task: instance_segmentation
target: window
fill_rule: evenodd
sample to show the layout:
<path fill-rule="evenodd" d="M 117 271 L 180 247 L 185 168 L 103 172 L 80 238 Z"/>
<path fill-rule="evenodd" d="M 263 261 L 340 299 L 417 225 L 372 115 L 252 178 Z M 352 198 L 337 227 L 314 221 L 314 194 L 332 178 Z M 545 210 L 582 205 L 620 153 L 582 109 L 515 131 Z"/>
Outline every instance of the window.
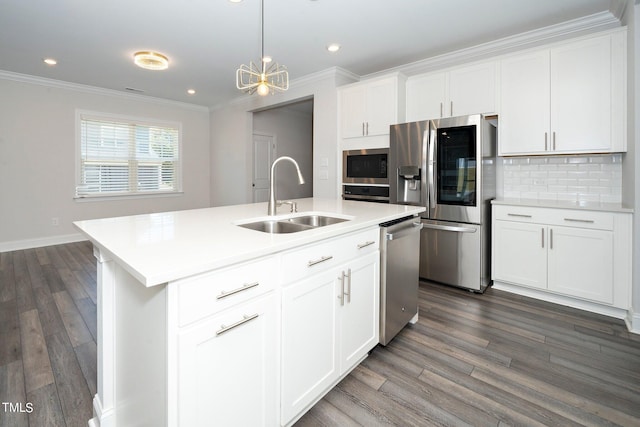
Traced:
<path fill-rule="evenodd" d="M 80 112 L 79 117 L 80 128 L 78 180 L 76 190 L 76 197 L 132 195 L 179 192 L 180 152 L 180 131 L 179 124 L 153 123 L 119 117 L 101 117 Z"/>

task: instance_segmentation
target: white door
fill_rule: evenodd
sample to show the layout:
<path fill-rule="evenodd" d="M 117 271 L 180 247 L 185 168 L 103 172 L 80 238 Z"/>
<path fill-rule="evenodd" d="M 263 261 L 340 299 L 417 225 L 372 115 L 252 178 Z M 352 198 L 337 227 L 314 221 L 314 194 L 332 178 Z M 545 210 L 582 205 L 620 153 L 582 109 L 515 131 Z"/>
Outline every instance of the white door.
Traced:
<path fill-rule="evenodd" d="M 493 237 L 493 279 L 537 288 L 546 289 L 547 285 L 547 235 L 545 226 L 533 224 L 496 220 L 494 224 Z"/>
<path fill-rule="evenodd" d="M 257 133 L 253 135 L 253 201 L 254 203 L 267 201 L 269 192 L 270 167 L 275 157 L 275 139 L 272 135 L 260 134 Z"/>
<path fill-rule="evenodd" d="M 449 75 L 449 95 L 450 101 L 447 107 L 450 116 L 456 116 L 483 113 L 490 113 L 496 111 L 496 64 L 493 62 L 466 67 L 462 67 L 452 70 Z"/>
<path fill-rule="evenodd" d="M 344 267 L 348 276 L 344 278 L 344 284 L 339 280 L 337 285 L 341 287 L 337 291 L 339 296 L 343 286 L 346 293 L 342 306 L 340 298 L 335 302 L 339 307 L 340 322 L 339 326 L 340 346 L 340 370 L 341 374 L 352 367 L 372 348 L 379 342 L 379 266 L 380 260 L 378 250 L 353 261 Z"/>
<path fill-rule="evenodd" d="M 548 265 L 548 277 L 549 289 L 569 295 L 609 304 L 613 303 L 613 284 L 614 280 L 613 263 L 613 233 L 609 231 L 555 226 L 550 228 Z"/>
<path fill-rule="evenodd" d="M 544 50 L 510 57 L 501 61 L 500 80 L 500 96 L 499 155 L 539 153 L 543 153 L 550 148 L 550 96 L 549 69 L 550 63 L 548 50 Z"/>
<path fill-rule="evenodd" d="M 435 73 L 408 80 L 406 84 L 406 114 L 407 122 L 439 118 L 444 117 L 444 106 L 446 95 L 446 73 L 442 72 L 440 73 Z"/>

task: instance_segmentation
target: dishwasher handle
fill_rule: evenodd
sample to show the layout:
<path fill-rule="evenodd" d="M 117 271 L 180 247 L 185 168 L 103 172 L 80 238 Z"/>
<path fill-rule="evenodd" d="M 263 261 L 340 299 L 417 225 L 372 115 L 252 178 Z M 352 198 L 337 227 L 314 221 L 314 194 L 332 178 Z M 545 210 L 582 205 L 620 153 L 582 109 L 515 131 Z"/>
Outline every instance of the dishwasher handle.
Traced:
<path fill-rule="evenodd" d="M 422 229 L 423 228 L 423 224 L 419 222 L 414 222 L 411 227 L 404 228 L 396 232 L 390 233 L 386 233 L 386 240 L 396 240 L 400 238 L 404 237 Z"/>

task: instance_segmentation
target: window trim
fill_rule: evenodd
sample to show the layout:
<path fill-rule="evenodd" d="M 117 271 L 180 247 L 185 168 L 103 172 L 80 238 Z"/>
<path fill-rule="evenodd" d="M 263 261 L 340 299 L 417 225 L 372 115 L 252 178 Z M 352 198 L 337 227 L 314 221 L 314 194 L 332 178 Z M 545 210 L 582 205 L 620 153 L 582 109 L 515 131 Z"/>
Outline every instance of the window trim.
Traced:
<path fill-rule="evenodd" d="M 83 110 L 77 109 L 75 116 L 75 174 L 74 199 L 79 200 L 127 200 L 137 198 L 169 197 L 184 194 L 183 189 L 183 176 L 182 122 L 179 122 L 134 116 Z M 102 121 L 129 122 L 138 125 L 148 126 L 169 127 L 176 128 L 178 132 L 178 156 L 176 178 L 176 188 L 172 191 L 134 191 L 110 192 L 86 194 L 78 195 L 77 188 L 81 185 L 82 177 L 82 123 L 83 119 Z"/>

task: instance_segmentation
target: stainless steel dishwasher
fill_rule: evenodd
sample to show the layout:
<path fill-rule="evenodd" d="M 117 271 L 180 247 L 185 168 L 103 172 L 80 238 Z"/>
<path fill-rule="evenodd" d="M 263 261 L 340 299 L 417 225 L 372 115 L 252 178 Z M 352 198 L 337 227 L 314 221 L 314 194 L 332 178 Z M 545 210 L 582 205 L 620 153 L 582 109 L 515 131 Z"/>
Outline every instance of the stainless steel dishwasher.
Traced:
<path fill-rule="evenodd" d="M 396 334 L 408 323 L 417 321 L 418 311 L 418 291 L 419 271 L 420 231 L 423 226 L 418 217 L 406 217 L 396 220 L 381 224 L 381 240 L 380 321 L 380 344 L 387 345 Z"/>

